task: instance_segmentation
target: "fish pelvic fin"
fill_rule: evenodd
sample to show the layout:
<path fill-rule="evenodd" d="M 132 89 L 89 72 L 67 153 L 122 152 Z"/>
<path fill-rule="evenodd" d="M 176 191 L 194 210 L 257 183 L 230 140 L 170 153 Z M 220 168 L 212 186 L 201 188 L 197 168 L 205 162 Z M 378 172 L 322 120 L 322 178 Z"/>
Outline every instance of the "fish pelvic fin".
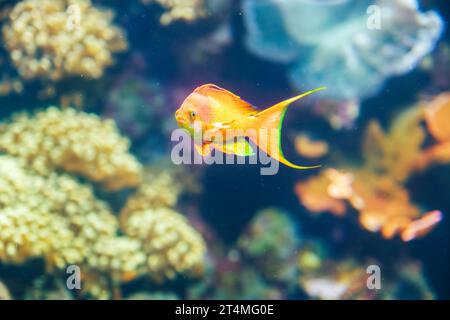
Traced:
<path fill-rule="evenodd" d="M 244 137 L 240 137 L 235 140 L 236 141 L 227 142 L 222 144 L 216 143 L 212 143 L 211 146 L 221 151 L 222 153 L 238 155 L 239 156 L 251 156 L 256 154 L 251 146 Z"/>
<path fill-rule="evenodd" d="M 321 165 L 313 166 L 301 166 L 292 163 L 284 157 L 281 146 L 281 131 L 284 118 L 288 106 L 294 102 L 306 96 L 318 91 L 326 89 L 325 87 L 321 87 L 283 101 L 275 105 L 256 114 L 254 118 L 256 122 L 256 136 L 250 136 L 249 138 L 263 151 L 271 157 L 280 162 L 290 167 L 297 169 L 311 169 L 321 167 Z"/>

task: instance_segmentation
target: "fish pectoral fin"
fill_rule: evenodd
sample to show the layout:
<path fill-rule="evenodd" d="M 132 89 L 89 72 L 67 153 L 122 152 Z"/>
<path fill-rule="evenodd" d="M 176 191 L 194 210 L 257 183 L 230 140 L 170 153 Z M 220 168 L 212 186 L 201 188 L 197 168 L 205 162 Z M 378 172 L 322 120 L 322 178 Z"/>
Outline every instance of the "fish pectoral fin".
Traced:
<path fill-rule="evenodd" d="M 197 152 L 204 157 L 209 155 L 211 152 L 210 144 L 196 144 L 195 142 L 194 146 Z"/>
<path fill-rule="evenodd" d="M 236 141 L 229 142 L 222 144 L 217 143 L 213 144 L 213 147 L 219 150 L 224 153 L 237 155 L 240 156 L 251 156 L 255 154 L 254 150 L 253 148 L 245 138 L 240 138 Z"/>
<path fill-rule="evenodd" d="M 230 125 L 236 120 L 231 120 L 233 121 L 223 122 L 219 122 L 213 123 L 212 127 L 219 129 L 225 129 L 230 127 Z"/>

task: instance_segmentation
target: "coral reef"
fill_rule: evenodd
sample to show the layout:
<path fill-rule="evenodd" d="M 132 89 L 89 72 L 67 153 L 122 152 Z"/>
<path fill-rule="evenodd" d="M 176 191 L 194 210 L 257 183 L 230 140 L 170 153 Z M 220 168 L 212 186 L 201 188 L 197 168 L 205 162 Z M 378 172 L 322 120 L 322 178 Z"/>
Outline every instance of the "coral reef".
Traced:
<path fill-rule="evenodd" d="M 47 177 L 40 176 L 30 171 L 22 160 L 9 156 L 0 156 L 1 168 L 1 205 L 0 223 L 2 227 L 0 246 L 0 259 L 6 262 L 21 263 L 30 258 L 42 256 L 46 259 L 49 269 L 56 267 L 61 268 L 68 264 L 76 264 L 82 262 L 87 255 L 93 242 L 102 236 L 113 236 L 116 230 L 117 222 L 105 203 L 96 199 L 91 189 L 86 185 L 82 185 L 68 175 L 59 175 L 54 173 Z"/>
<path fill-rule="evenodd" d="M 124 208 L 122 208 L 121 215 L 122 218 L 128 218 L 130 214 L 132 214 L 137 211 L 144 211 L 148 209 L 155 209 L 163 207 L 166 208 L 172 208 L 176 203 L 181 192 L 181 186 L 179 182 L 175 181 L 173 175 L 168 171 L 162 171 L 158 172 L 147 168 L 144 172 L 144 182 L 131 198 L 129 198 Z"/>
<path fill-rule="evenodd" d="M 26 0 L 18 2 L 8 15 L 8 20 L 3 26 L 3 40 L 12 62 L 23 79 L 41 79 L 55 81 L 72 76 L 77 76 L 95 79 L 102 76 L 106 67 L 114 63 L 113 57 L 114 53 L 124 51 L 127 47 L 124 31 L 112 24 L 113 14 L 112 10 L 106 10 L 95 7 L 89 0 Z"/>
<path fill-rule="evenodd" d="M 300 243 L 298 232 L 295 224 L 287 214 L 280 210 L 275 208 L 267 208 L 256 213 L 252 221 L 250 221 L 248 228 L 244 234 L 238 239 L 237 246 L 243 254 L 249 258 L 258 265 L 260 271 L 267 279 L 278 282 L 285 282 L 288 286 L 295 273 L 295 263 L 289 263 L 292 259 Z"/>
<path fill-rule="evenodd" d="M 171 209 L 175 204 L 182 187 L 167 170 L 158 169 L 158 174 L 149 169 L 143 174 L 140 164 L 127 152 L 128 142 L 118 134 L 113 122 L 101 120 L 95 116 L 73 110 L 60 110 L 52 107 L 31 117 L 25 114 L 12 117 L 12 122 L 3 124 L 0 133 L 2 149 L 10 155 L 0 155 L 0 261 L 7 264 L 25 264 L 29 259 L 42 258 L 45 262 L 46 271 L 57 276 L 67 265 L 78 265 L 82 271 L 82 296 L 100 299 L 121 298 L 120 284 L 145 276 L 159 282 L 176 277 L 179 273 L 194 277 L 202 274 L 206 246 L 202 238 L 182 215 Z M 122 188 L 135 186 L 144 178 L 144 183 L 129 199 L 121 215 L 123 230 L 119 230 L 119 221 L 105 201 L 97 199 L 91 186 L 78 180 L 68 173 L 78 174 L 93 182 L 101 182 L 107 190 L 118 190 Z"/>
<path fill-rule="evenodd" d="M 446 92 L 439 95 L 432 100 L 427 106 L 425 110 L 425 120 L 428 130 L 433 138 L 435 139 L 436 143 L 427 149 L 422 156 L 419 166 L 423 168 L 435 163 L 439 163 L 446 164 L 450 163 L 450 131 L 448 123 L 448 120 L 450 116 L 450 93 Z"/>
<path fill-rule="evenodd" d="M 268 208 L 257 212 L 235 244 L 231 246 L 223 245 L 215 238 L 210 251 L 209 265 L 205 275 L 200 282 L 188 287 L 187 297 L 191 299 L 284 299 L 291 295 L 314 299 L 433 299 L 434 294 L 425 277 L 423 269 L 418 261 L 402 258 L 392 264 L 381 264 L 377 259 L 342 256 L 333 251 L 321 240 L 305 235 L 300 240 L 297 229 L 297 223 L 287 214 L 276 208 Z M 380 280 L 381 290 L 368 287 L 369 276 L 368 267 L 382 267 L 382 276 Z"/>
<path fill-rule="evenodd" d="M 400 114 L 393 122 L 388 133 L 384 133 L 380 125 L 377 121 L 371 121 L 368 125 L 362 144 L 363 152 L 363 156 L 369 170 L 382 174 L 386 174 L 396 181 L 403 182 L 416 170 L 417 164 L 423 151 L 422 146 L 425 141 L 426 131 L 422 128 L 421 123 L 423 120 L 423 109 L 419 106 L 409 108 Z"/>
<path fill-rule="evenodd" d="M 299 182 L 296 187 L 296 192 L 302 204 L 311 212 L 329 212 L 341 216 L 349 212 L 348 203 L 355 210 L 359 212 L 359 222 L 366 229 L 373 232 L 380 231 L 385 238 L 393 238 L 397 233 L 401 235 L 402 240 L 409 241 L 425 234 L 433 228 L 442 218 L 442 213 L 436 210 L 422 214 L 420 209 L 412 203 L 409 194 L 404 185 L 406 180 L 419 168 L 423 169 L 424 155 L 428 155 L 431 151 L 423 149 L 426 133 L 421 124 L 424 117 L 423 107 L 415 107 L 406 110 L 393 122 L 388 133 L 384 133 L 379 124 L 373 121 L 368 125 L 363 143 L 363 149 L 364 165 L 357 167 L 347 164 L 336 164 L 341 170 L 329 169 L 322 171 L 319 175 L 304 182 Z M 436 128 L 442 127 L 442 122 L 435 121 Z M 427 166 L 432 162 L 427 161 Z"/>
<path fill-rule="evenodd" d="M 192 299 L 284 299 L 295 289 L 296 279 L 298 275 L 296 263 L 296 253 L 301 244 L 300 238 L 297 228 L 297 224 L 290 215 L 278 208 L 273 207 L 257 211 L 247 227 L 234 244 L 230 246 L 222 244 L 219 239 L 211 239 L 209 249 L 209 258 L 205 274 L 201 281 L 188 289 L 187 296 Z"/>
<path fill-rule="evenodd" d="M 445 216 L 450 205 L 444 191 L 448 184 L 450 157 L 450 47 L 444 33 L 450 10 L 439 1 L 391 0 L 0 0 L 0 187 L 0 299 L 125 299 L 129 300 L 216 299 L 420 299 L 448 298 L 445 280 L 448 275 L 446 247 L 432 244 L 449 242 Z M 323 165 L 315 170 L 296 170 L 282 166 L 276 176 L 257 176 L 254 166 L 224 166 L 174 165 L 170 158 L 171 134 L 176 127 L 173 112 L 197 86 L 207 81 L 240 93 L 250 100 L 267 105 L 318 86 L 329 88 L 303 102 L 308 109 L 298 119 L 287 114 L 283 138 L 295 143 L 284 151 Z M 370 269 L 379 267 L 381 290 L 369 287 Z M 404 243 L 429 235 L 424 240 Z"/>
<path fill-rule="evenodd" d="M 164 202 L 170 202 L 172 199 L 162 198 L 159 193 L 154 193 L 159 189 L 143 185 L 143 189 L 130 198 L 121 213 L 122 228 L 129 237 L 140 241 L 146 256 L 146 269 L 148 269 L 148 275 L 155 280 L 160 282 L 166 279 L 172 279 L 179 273 L 195 276 L 202 274 L 204 265 L 204 261 L 206 250 L 206 246 L 200 235 L 188 224 L 187 219 L 180 214 L 169 208 L 160 205 Z"/>
<path fill-rule="evenodd" d="M 149 80 L 141 76 L 131 75 L 126 75 L 117 81 L 108 95 L 107 102 L 103 113 L 106 117 L 114 119 L 122 132 L 132 139 L 138 139 L 149 133 L 155 136 L 155 139 L 160 138 L 160 133 L 165 131 L 164 124 L 165 126 L 164 116 L 167 112 L 167 106 L 171 104 L 165 92 L 165 88 L 158 82 Z"/>
<path fill-rule="evenodd" d="M 116 190 L 128 187 L 134 187 L 140 184 L 142 168 L 135 158 L 128 153 L 129 144 L 128 140 L 120 136 L 114 123 L 109 120 L 103 120 L 94 115 L 76 111 L 72 109 L 61 110 L 52 107 L 40 112 L 33 116 L 22 114 L 14 116 L 12 122 L 0 125 L 0 150 L 27 160 L 37 172 L 45 174 L 55 169 L 60 169 L 80 175 L 92 181 L 100 183 L 108 190 Z"/>
<path fill-rule="evenodd" d="M 0 280 L 0 300 L 10 300 L 12 299 L 11 294 L 10 294 L 8 289 L 4 283 Z"/>
<path fill-rule="evenodd" d="M 404 260 L 392 266 L 384 266 L 375 260 L 359 261 L 353 258 L 334 257 L 330 255 L 329 250 L 321 241 L 310 241 L 301 248 L 298 256 L 299 280 L 299 285 L 307 294 L 310 299 L 343 300 L 355 299 L 359 300 L 400 299 L 433 299 L 434 294 L 425 278 L 423 270 L 419 263 L 413 260 Z M 383 275 L 379 280 L 378 289 L 368 288 L 369 276 L 373 273 L 369 273 L 370 267 L 383 267 Z"/>
<path fill-rule="evenodd" d="M 432 49 L 442 33 L 444 25 L 439 15 L 434 11 L 420 12 L 416 1 L 359 1 L 353 0 L 331 1 L 287 0 L 282 1 L 264 0 L 245 0 L 243 4 L 244 20 L 247 29 L 246 44 L 249 50 L 255 54 L 268 59 L 281 62 L 288 62 L 294 65 L 290 70 L 290 78 L 296 87 L 319 87 L 325 85 L 330 89 L 323 93 L 331 98 L 345 100 L 356 99 L 377 94 L 387 77 L 407 73 Z M 368 6 L 374 10 L 372 19 L 366 13 Z M 306 57 L 304 52 L 310 52 Z"/>
<path fill-rule="evenodd" d="M 361 101 L 380 92 L 386 80 L 391 77 L 405 74 L 413 70 L 426 55 L 432 51 L 443 33 L 445 25 L 439 14 L 433 11 L 421 11 L 416 0 L 407 1 L 397 0 L 393 1 L 381 0 L 374 1 L 364 0 L 323 1 L 309 0 L 244 0 L 242 6 L 244 21 L 247 33 L 245 43 L 249 51 L 262 58 L 285 64 L 288 70 L 290 81 L 296 89 L 301 90 L 324 86 L 328 88 L 317 99 L 312 110 L 326 118 L 335 129 L 350 128 L 359 114 Z"/>

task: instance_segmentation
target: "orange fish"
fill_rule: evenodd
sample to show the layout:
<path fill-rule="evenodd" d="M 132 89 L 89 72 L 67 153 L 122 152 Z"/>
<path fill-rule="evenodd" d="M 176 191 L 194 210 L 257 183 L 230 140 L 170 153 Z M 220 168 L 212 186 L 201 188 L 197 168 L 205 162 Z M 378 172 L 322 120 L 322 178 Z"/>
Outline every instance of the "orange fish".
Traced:
<path fill-rule="evenodd" d="M 246 138 L 253 142 L 257 147 L 274 159 L 290 167 L 298 169 L 306 169 L 315 168 L 320 166 L 309 167 L 301 166 L 292 163 L 283 156 L 281 145 L 281 127 L 288 105 L 314 92 L 325 89 L 324 87 L 312 90 L 281 102 L 265 110 L 259 110 L 250 104 L 231 92 L 212 84 L 205 84 L 195 89 L 185 100 L 175 114 L 176 121 L 180 127 L 186 129 L 194 139 L 194 145 L 197 152 L 203 156 L 209 155 L 213 147 L 224 153 L 246 156 L 254 154 L 253 149 Z"/>

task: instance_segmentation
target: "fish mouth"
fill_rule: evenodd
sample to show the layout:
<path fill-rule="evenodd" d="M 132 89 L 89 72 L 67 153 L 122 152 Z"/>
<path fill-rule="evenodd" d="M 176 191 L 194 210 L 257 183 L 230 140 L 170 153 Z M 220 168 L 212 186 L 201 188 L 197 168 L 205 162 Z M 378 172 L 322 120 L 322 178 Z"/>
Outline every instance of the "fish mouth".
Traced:
<path fill-rule="evenodd" d="M 177 123 L 181 126 L 183 126 L 187 124 L 186 120 L 184 118 L 177 116 L 176 115 L 175 119 Z"/>
<path fill-rule="evenodd" d="M 175 114 L 175 119 L 177 123 L 181 126 L 186 124 L 186 120 L 182 116 L 179 111 L 176 111 Z"/>

